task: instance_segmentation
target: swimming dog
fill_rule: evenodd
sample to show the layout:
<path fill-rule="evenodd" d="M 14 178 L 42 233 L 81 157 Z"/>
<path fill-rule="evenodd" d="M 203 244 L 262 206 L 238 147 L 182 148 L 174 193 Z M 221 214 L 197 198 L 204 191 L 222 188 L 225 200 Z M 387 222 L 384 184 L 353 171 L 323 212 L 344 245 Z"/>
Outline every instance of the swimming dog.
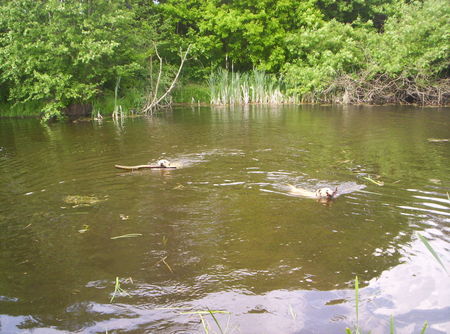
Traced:
<path fill-rule="evenodd" d="M 329 200 L 333 199 L 336 194 L 338 190 L 337 187 L 334 191 L 331 189 L 327 187 L 317 189 L 315 192 L 305 189 L 296 187 L 292 185 L 288 184 L 290 193 L 304 197 L 310 198 L 321 199 L 325 199 Z"/>
<path fill-rule="evenodd" d="M 157 165 L 162 168 L 165 168 L 170 167 L 170 163 L 169 161 L 165 159 L 162 159 L 157 161 Z"/>

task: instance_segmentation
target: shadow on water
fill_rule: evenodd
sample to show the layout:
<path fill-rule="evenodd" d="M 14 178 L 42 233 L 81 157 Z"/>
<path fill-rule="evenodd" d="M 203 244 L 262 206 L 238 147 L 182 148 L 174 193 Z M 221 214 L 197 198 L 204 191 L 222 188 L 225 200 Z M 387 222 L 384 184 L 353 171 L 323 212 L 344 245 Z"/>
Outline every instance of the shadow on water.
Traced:
<path fill-rule="evenodd" d="M 284 333 L 343 332 L 355 322 L 352 282 L 356 274 L 361 280 L 360 326 L 375 333 L 388 331 L 390 315 L 394 315 L 399 333 L 417 331 L 426 319 L 431 324 L 427 333 L 450 332 L 449 309 L 450 291 L 448 279 L 417 238 L 417 230 L 427 237 L 440 254 L 448 254 L 450 211 L 449 190 L 449 143 L 433 143 L 426 139 L 448 137 L 449 110 L 402 108 L 289 106 L 285 107 L 251 107 L 234 110 L 226 108 L 181 108 L 152 119 L 129 119 L 118 125 L 112 122 L 43 125 L 33 120 L 0 120 L 0 307 L 0 332 L 18 332 L 33 329 L 48 333 L 62 331 L 105 332 L 166 332 L 203 331 L 199 314 L 182 314 L 184 310 L 226 310 L 232 314 L 216 314 L 219 323 L 229 323 L 229 332 L 258 333 Z M 321 187 L 339 187 L 339 196 L 325 206 L 313 199 L 291 196 L 285 187 L 289 184 L 312 190 Z M 176 170 L 123 172 L 113 168 L 114 164 L 137 165 L 162 158 L 169 159 L 181 167 Z M 121 286 L 129 295 L 118 296 L 109 304 L 116 276 L 121 279 Z M 131 238 L 110 239 L 133 233 L 142 234 Z M 210 316 L 207 320 L 213 328 L 216 324 Z M 383 187 L 367 180 L 383 182 Z M 81 198 L 77 203 L 66 198 Z"/>

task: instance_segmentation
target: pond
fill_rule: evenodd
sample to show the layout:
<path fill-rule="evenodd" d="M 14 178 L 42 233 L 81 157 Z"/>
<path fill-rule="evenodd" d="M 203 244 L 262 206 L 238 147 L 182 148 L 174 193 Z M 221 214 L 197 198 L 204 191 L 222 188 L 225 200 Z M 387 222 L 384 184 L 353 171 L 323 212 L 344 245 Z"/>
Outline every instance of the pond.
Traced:
<path fill-rule="evenodd" d="M 204 333 L 206 328 L 212 333 L 342 333 L 358 324 L 365 332 L 387 333 L 392 315 L 398 333 L 419 333 L 425 321 L 430 323 L 426 333 L 450 333 L 450 277 L 417 236 L 425 236 L 446 267 L 450 269 L 450 142 L 429 139 L 449 139 L 450 109 L 423 109 L 411 107 L 261 106 L 218 108 L 181 106 L 152 118 L 129 118 L 119 121 L 42 124 L 32 119 L 0 119 L 0 332 L 5 333 L 119 333 Z M 327 203 L 291 195 L 289 185 L 312 190 L 325 186 L 338 189 L 338 197 Z M 163 158 L 179 166 L 174 170 L 140 170 L 131 172 L 113 168 L 115 164 L 140 165 Z M 359 276 L 359 305 L 356 313 L 354 281 Z M 122 289 L 115 292 L 116 277 Z"/>

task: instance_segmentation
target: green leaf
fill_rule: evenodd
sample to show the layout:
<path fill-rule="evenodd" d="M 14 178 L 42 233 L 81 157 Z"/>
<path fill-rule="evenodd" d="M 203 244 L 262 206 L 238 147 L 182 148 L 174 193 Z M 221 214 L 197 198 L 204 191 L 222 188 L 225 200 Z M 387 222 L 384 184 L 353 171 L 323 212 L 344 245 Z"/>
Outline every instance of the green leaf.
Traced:
<path fill-rule="evenodd" d="M 425 237 L 424 238 L 421 234 L 417 233 L 417 234 L 422 242 L 434 257 L 442 267 L 447 274 L 448 272 L 445 266 L 441 260 L 439 256 L 432 247 Z"/>
<path fill-rule="evenodd" d="M 420 333 L 420 334 L 424 334 L 425 333 L 428 326 L 428 322 L 426 320 Z"/>
<path fill-rule="evenodd" d="M 390 334 L 395 334 L 395 330 L 394 319 L 392 315 L 391 314 L 390 321 Z"/>

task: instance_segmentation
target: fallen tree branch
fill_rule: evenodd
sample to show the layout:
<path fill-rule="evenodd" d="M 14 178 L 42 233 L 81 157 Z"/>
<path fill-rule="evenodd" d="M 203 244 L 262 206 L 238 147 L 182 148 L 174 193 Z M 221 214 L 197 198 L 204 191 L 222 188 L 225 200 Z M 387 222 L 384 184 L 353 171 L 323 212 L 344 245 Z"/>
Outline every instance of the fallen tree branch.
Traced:
<path fill-rule="evenodd" d="M 190 44 L 187 49 L 184 53 L 180 50 L 181 63 L 180 64 L 177 72 L 171 84 L 164 94 L 158 97 L 158 91 L 161 77 L 162 73 L 162 59 L 159 54 L 155 43 L 155 51 L 160 63 L 159 72 L 155 88 L 155 92 L 152 92 L 147 100 L 151 101 L 146 104 L 143 109 L 143 112 L 147 114 L 153 114 L 154 110 L 159 107 L 161 103 L 171 92 L 175 86 L 187 57 L 191 47 Z"/>
<path fill-rule="evenodd" d="M 441 79 L 436 81 L 426 80 L 416 77 L 415 78 L 403 77 L 392 78 L 385 74 L 381 74 L 370 79 L 368 73 L 363 72 L 356 76 L 344 75 L 335 79 L 333 83 L 327 88 L 321 92 L 314 95 L 320 102 L 334 102 L 346 104 L 358 104 L 362 103 L 373 104 L 387 104 L 391 103 L 398 104 L 441 105 L 448 105 L 450 102 L 450 79 Z"/>

